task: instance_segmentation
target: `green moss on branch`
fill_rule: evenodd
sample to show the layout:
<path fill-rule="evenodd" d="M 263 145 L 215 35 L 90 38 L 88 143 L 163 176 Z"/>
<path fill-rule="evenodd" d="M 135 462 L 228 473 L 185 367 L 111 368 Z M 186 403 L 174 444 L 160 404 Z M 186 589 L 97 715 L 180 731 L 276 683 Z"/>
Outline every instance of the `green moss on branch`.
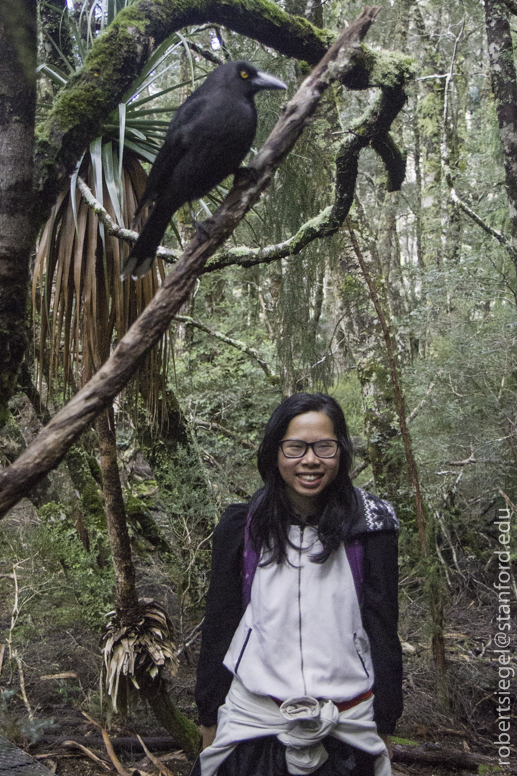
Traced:
<path fill-rule="evenodd" d="M 41 194 L 39 218 L 42 223 L 46 219 L 60 187 L 90 142 L 101 134 L 103 122 L 116 107 L 132 82 L 138 76 L 152 51 L 173 33 L 187 26 L 205 23 L 219 24 L 266 45 L 289 57 L 315 64 L 320 60 L 336 36 L 330 31 L 316 27 L 302 17 L 288 15 L 275 3 L 268 0 L 141 0 L 120 12 L 110 26 L 95 42 L 82 70 L 60 91 L 50 115 L 37 129 L 36 180 Z M 411 60 L 403 55 L 372 51 L 363 46 L 364 59 L 346 80 L 347 87 L 360 89 L 375 85 L 399 86 L 410 78 Z"/>

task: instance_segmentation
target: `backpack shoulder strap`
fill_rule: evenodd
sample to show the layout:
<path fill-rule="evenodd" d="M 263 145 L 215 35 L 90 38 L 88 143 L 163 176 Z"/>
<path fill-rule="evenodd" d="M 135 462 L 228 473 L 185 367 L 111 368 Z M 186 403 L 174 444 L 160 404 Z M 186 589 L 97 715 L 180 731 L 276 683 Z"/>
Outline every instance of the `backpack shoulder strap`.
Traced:
<path fill-rule="evenodd" d="M 363 584 L 364 580 L 363 565 L 363 547 L 362 542 L 358 539 L 353 540 L 353 541 L 345 543 L 345 548 L 348 560 L 351 570 L 360 607 L 362 604 Z"/>

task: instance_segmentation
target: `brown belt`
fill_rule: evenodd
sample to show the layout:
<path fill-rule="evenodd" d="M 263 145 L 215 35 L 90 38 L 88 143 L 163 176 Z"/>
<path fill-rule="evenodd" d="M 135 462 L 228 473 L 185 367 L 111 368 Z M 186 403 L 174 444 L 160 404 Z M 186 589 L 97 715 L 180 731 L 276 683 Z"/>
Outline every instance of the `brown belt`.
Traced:
<path fill-rule="evenodd" d="M 354 707 L 360 703 L 364 701 L 369 699 L 373 694 L 373 690 L 371 689 L 363 693 L 350 700 L 336 703 L 334 704 L 340 713 Z M 279 706 L 284 702 L 272 696 L 270 696 L 275 703 Z M 323 699 L 317 699 L 320 700 L 325 700 Z"/>

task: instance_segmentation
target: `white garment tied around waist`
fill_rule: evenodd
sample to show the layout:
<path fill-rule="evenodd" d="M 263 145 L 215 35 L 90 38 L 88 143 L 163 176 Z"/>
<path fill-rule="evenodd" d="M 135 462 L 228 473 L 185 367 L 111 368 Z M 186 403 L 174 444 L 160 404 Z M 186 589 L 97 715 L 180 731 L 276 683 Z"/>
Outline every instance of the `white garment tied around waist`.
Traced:
<path fill-rule="evenodd" d="M 329 735 L 347 744 L 377 757 L 375 763 L 375 776 L 391 776 L 391 767 L 384 743 L 378 734 L 373 719 L 373 697 L 366 700 L 340 713 L 332 701 L 321 701 L 307 696 L 286 701 L 279 707 L 269 696 L 257 695 L 247 690 L 235 676 L 224 705 L 219 708 L 217 733 L 214 743 L 200 754 L 201 776 L 216 776 L 219 767 L 230 754 L 239 742 L 274 735 L 286 746 L 286 761 L 288 772 L 295 775 L 311 774 L 329 758 L 322 742 Z"/>

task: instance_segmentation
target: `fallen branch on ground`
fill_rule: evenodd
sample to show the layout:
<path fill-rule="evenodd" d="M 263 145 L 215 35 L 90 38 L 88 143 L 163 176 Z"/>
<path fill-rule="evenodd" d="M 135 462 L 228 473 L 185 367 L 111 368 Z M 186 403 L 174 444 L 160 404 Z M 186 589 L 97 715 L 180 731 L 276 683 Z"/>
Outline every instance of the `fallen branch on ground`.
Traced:
<path fill-rule="evenodd" d="M 466 752 L 442 747 L 437 744 L 426 744 L 417 746 L 393 744 L 393 762 L 413 764 L 440 764 L 456 768 L 471 768 L 480 765 L 497 766 L 497 761 L 495 758 L 471 752 Z"/>
<path fill-rule="evenodd" d="M 177 744 L 173 738 L 169 736 L 147 736 L 142 739 L 149 750 L 164 752 L 168 752 L 178 749 Z M 142 746 L 136 736 L 121 736 L 111 738 L 111 744 L 116 752 L 126 751 L 131 752 L 144 753 Z M 55 736 L 47 735 L 39 738 L 35 744 L 30 747 L 47 747 L 62 746 L 70 740 L 70 735 L 66 736 Z M 73 743 L 95 749 L 101 750 L 103 746 L 103 739 L 99 736 L 74 736 Z"/>
<path fill-rule="evenodd" d="M 102 760 L 90 749 L 74 740 L 67 740 L 62 742 L 61 746 L 68 748 L 77 748 L 87 756 L 87 757 L 95 762 L 108 771 L 111 772 L 110 766 Z"/>

